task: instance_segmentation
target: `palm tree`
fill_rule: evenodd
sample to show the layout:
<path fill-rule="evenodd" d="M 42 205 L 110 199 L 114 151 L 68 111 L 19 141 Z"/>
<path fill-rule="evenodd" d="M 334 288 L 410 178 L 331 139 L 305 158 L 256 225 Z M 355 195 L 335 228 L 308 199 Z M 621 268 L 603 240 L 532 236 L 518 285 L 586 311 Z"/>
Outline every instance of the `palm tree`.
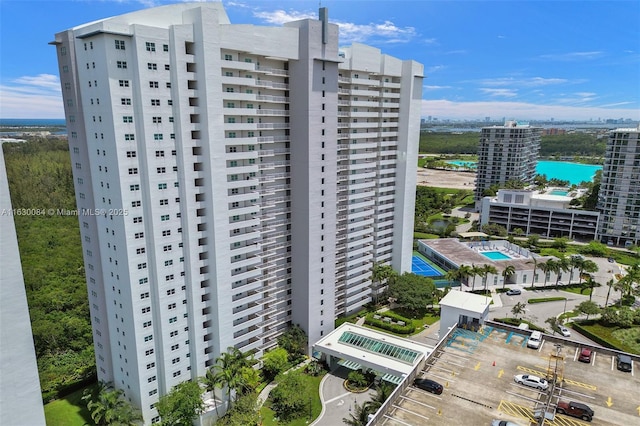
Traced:
<path fill-rule="evenodd" d="M 532 279 L 531 286 L 533 291 L 535 288 L 536 270 L 538 269 L 537 258 L 533 256 L 532 261 L 526 263 L 531 264 L 533 264 Z"/>
<path fill-rule="evenodd" d="M 343 418 L 343 422 L 347 425 L 352 426 L 366 426 L 368 423 L 368 417 L 370 413 L 368 401 L 360 405 L 355 402 L 353 413 L 349 414 L 350 418 Z"/>
<path fill-rule="evenodd" d="M 544 273 L 544 278 L 543 287 L 546 287 L 546 284 L 549 276 L 549 272 L 551 272 L 553 268 L 555 268 L 554 262 L 553 259 L 550 259 L 545 262 L 538 264 L 538 268 Z"/>
<path fill-rule="evenodd" d="M 516 271 L 514 266 L 513 265 L 509 265 L 502 271 L 503 281 L 503 289 L 504 289 L 506 285 L 506 281 L 513 275 L 514 275 Z"/>
<path fill-rule="evenodd" d="M 246 367 L 251 367 L 251 363 L 243 353 L 238 349 L 234 347 L 230 347 L 216 359 L 216 363 L 207 372 L 204 379 L 205 385 L 208 390 L 212 390 L 216 387 L 227 388 L 227 396 L 230 406 L 231 402 L 231 395 L 232 391 L 236 391 L 244 388 L 242 373 L 242 369 Z"/>
<path fill-rule="evenodd" d="M 599 269 L 596 263 L 590 260 L 584 260 L 584 261 L 579 267 L 580 276 L 579 277 L 579 284 L 583 283 L 582 282 L 584 272 L 590 273 L 594 273 L 598 271 Z"/>
<path fill-rule="evenodd" d="M 487 286 L 487 281 L 488 275 L 492 274 L 493 275 L 497 275 L 498 272 L 496 268 L 492 265 L 485 264 L 484 266 L 483 264 L 481 276 L 483 280 L 483 287 L 486 294 Z"/>
<path fill-rule="evenodd" d="M 101 381 L 95 389 L 91 392 L 86 392 L 82 398 L 86 403 L 92 419 L 99 426 L 116 424 L 124 426 L 137 425 L 143 420 L 141 413 L 132 406 L 124 397 L 124 392 L 119 389 L 115 389 L 111 383 L 106 383 Z"/>
<path fill-rule="evenodd" d="M 594 282 L 593 276 L 590 274 L 587 275 L 586 283 L 590 290 L 589 291 L 589 301 L 593 300 L 592 299 L 593 291 L 594 286 L 597 284 L 595 280 Z"/>
<path fill-rule="evenodd" d="M 570 263 L 568 259 L 566 257 L 562 256 L 562 257 L 557 260 L 556 259 L 556 264 L 557 268 L 554 272 L 556 273 L 556 290 L 558 286 L 560 278 L 561 278 L 562 272 L 568 272 L 570 269 Z"/>
<path fill-rule="evenodd" d="M 570 266 L 571 266 L 569 282 L 571 282 L 573 279 L 574 270 L 577 269 L 580 271 L 582 270 L 585 260 L 583 257 L 577 255 L 573 255 L 569 261 Z"/>
<path fill-rule="evenodd" d="M 628 279 L 626 279 L 627 275 L 614 284 L 613 286 L 614 290 L 619 291 L 620 293 L 619 305 L 621 306 L 622 302 L 622 300 L 627 292 L 631 292 L 631 284 Z"/>
<path fill-rule="evenodd" d="M 475 287 L 475 280 L 476 276 L 481 275 L 483 270 L 484 269 L 480 266 L 477 266 L 472 264 L 470 275 L 471 276 L 473 277 L 472 286 L 472 292 L 474 291 Z"/>
<path fill-rule="evenodd" d="M 473 268 L 467 265 L 461 265 L 458 269 L 458 279 L 462 282 L 463 280 L 468 287 L 468 277 L 472 276 Z"/>
<path fill-rule="evenodd" d="M 608 302 L 608 301 L 610 294 L 612 288 L 615 282 L 615 280 L 614 279 L 610 279 L 606 284 L 608 286 L 608 290 L 604 306 L 606 309 Z"/>
<path fill-rule="evenodd" d="M 376 393 L 368 403 L 368 407 L 371 413 L 375 413 L 386 401 L 394 390 L 394 386 L 392 386 L 383 382 L 376 387 Z"/>
<path fill-rule="evenodd" d="M 380 292 L 379 290 L 384 287 L 388 285 L 397 275 L 396 271 L 389 265 L 386 265 L 375 262 L 371 270 L 373 275 L 371 276 L 372 282 L 372 293 L 374 293 L 374 303 L 378 304 L 378 296 Z"/>
<path fill-rule="evenodd" d="M 523 314 L 525 312 L 526 308 L 526 304 L 521 302 L 519 302 L 514 305 L 511 311 L 514 315 L 514 317 L 518 318 L 518 316 Z"/>

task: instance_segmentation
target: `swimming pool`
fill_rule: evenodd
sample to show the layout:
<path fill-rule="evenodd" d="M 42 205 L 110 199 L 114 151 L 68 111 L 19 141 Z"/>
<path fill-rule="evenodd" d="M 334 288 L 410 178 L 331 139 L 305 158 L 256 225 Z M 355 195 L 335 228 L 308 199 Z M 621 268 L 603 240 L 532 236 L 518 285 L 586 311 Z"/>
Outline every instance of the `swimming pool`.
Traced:
<path fill-rule="evenodd" d="M 548 194 L 553 195 L 566 196 L 568 193 L 569 192 L 565 190 L 561 190 L 555 189 L 549 192 L 551 193 Z"/>
<path fill-rule="evenodd" d="M 597 171 L 602 169 L 602 165 L 590 165 L 570 162 L 546 161 L 537 161 L 536 173 L 541 175 L 544 174 L 549 179 L 556 178 L 556 179 L 569 181 L 569 184 L 578 184 L 583 181 L 592 181 Z M 474 170 L 477 166 L 475 161 L 450 160 L 447 163 Z"/>
<path fill-rule="evenodd" d="M 513 258 L 499 251 L 486 251 L 484 252 L 480 252 L 482 255 L 492 260 L 506 260 L 511 259 Z"/>

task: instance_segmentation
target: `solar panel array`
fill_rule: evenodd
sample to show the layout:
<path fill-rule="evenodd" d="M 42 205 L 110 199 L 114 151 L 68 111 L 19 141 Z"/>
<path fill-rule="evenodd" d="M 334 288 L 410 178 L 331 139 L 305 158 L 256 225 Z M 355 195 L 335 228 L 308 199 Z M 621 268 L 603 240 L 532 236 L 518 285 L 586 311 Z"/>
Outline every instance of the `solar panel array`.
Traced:
<path fill-rule="evenodd" d="M 342 334 L 338 341 L 345 344 L 374 353 L 412 365 L 415 360 L 420 354 L 419 352 L 404 348 L 355 333 L 348 331 Z"/>

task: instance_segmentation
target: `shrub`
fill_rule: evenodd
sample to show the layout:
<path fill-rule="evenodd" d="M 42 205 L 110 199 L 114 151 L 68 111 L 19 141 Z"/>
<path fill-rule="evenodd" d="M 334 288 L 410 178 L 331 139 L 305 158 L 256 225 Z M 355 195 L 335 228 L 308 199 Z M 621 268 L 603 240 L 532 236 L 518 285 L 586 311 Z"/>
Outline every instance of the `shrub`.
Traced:
<path fill-rule="evenodd" d="M 401 334 L 410 334 L 415 331 L 415 327 L 411 320 L 406 319 L 400 320 L 406 323 L 405 327 L 398 324 L 385 322 L 381 319 L 377 319 L 373 318 L 373 314 L 368 314 L 365 320 L 365 324 L 369 325 L 389 331 L 394 333 Z M 393 319 L 393 317 L 386 312 L 380 315 L 383 316 L 387 316 Z"/>
<path fill-rule="evenodd" d="M 548 302 L 557 301 L 561 301 L 566 300 L 566 297 L 549 297 L 545 298 L 536 298 L 528 299 L 527 303 L 531 304 Z"/>
<path fill-rule="evenodd" d="M 366 376 L 360 371 L 351 371 L 348 375 L 348 380 L 351 384 L 355 386 L 355 387 L 362 388 L 367 387 L 368 383 Z"/>

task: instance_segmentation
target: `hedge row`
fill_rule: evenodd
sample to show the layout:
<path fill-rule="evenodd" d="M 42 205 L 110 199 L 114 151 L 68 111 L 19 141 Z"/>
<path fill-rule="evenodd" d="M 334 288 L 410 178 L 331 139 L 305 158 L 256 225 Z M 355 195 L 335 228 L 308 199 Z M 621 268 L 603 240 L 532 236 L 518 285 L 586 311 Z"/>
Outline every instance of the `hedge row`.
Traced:
<path fill-rule="evenodd" d="M 548 302 L 557 301 L 561 301 L 566 300 L 566 297 L 549 297 L 545 298 L 534 298 L 528 299 L 527 303 L 531 304 Z"/>
<path fill-rule="evenodd" d="M 529 330 L 535 331 L 539 331 L 545 333 L 547 331 L 543 328 L 539 327 L 532 323 L 528 321 L 522 319 L 512 318 L 506 317 L 508 318 L 493 318 L 493 321 L 502 323 L 510 325 L 517 327 L 522 323 L 525 323 L 529 325 Z"/>
<path fill-rule="evenodd" d="M 576 329 L 578 332 L 604 347 L 621 351 L 625 352 L 626 350 L 612 343 L 605 339 L 600 336 L 593 333 L 589 330 L 583 327 L 577 322 L 572 322 L 572 328 Z"/>
<path fill-rule="evenodd" d="M 411 320 L 404 319 L 400 319 L 400 321 L 404 321 L 407 325 L 403 326 L 393 323 L 386 322 L 381 319 L 377 319 L 373 318 L 373 314 L 368 314 L 365 319 L 365 324 L 369 325 L 399 334 L 410 334 L 415 331 L 415 327 Z M 391 319 L 395 316 L 383 314 Z M 382 317 L 384 315 L 378 314 Z M 400 317 L 396 315 L 395 317 Z"/>

